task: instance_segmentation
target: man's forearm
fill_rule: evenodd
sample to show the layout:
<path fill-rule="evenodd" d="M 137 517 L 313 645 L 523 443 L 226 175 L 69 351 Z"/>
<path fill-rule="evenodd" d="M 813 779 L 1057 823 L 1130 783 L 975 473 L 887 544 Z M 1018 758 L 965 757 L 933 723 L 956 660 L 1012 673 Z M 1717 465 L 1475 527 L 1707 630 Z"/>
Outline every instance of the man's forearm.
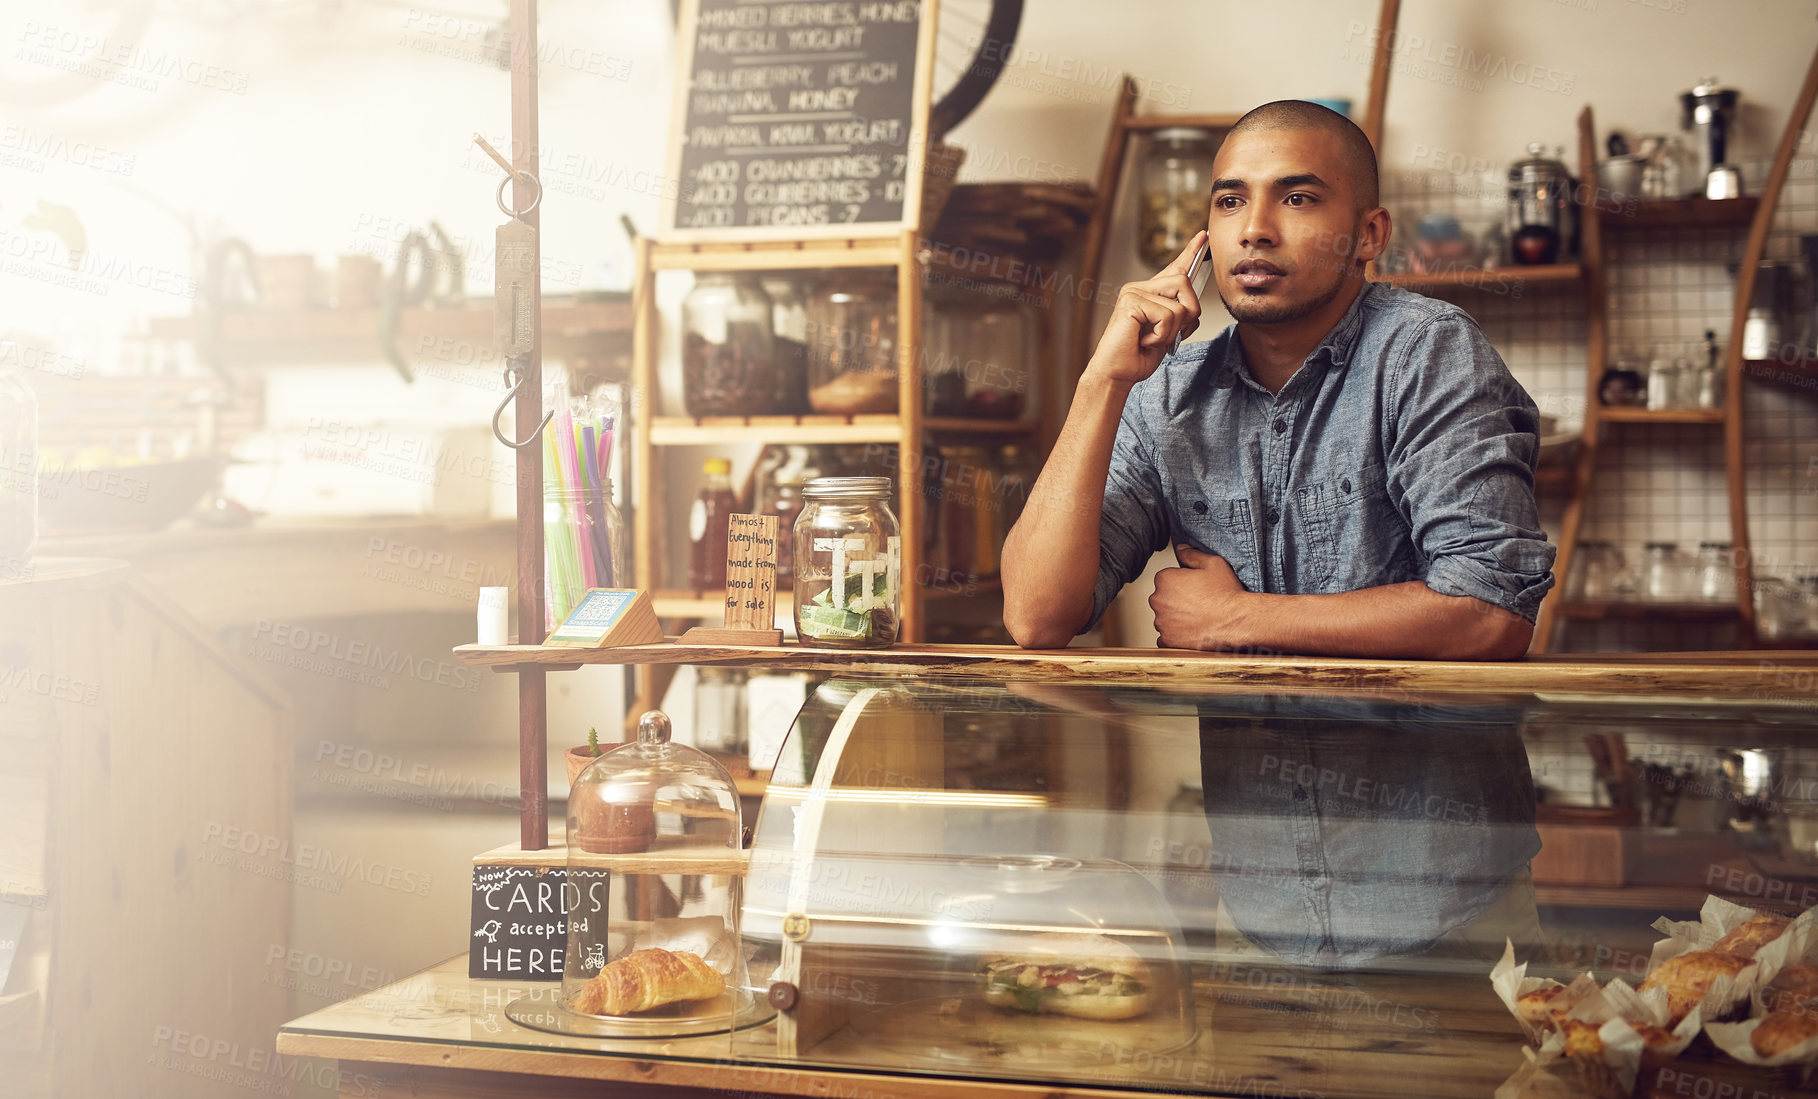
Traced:
<path fill-rule="evenodd" d="M 1004 547 L 1001 567 L 1004 591 L 1004 621 L 1013 638 L 1026 647 L 1063 647 L 1090 619 L 1100 560 L 1100 527 L 1105 486 L 1118 424 L 1130 387 L 1127 383 L 1103 380 L 1089 370 L 1081 379 L 1063 430 Z"/>
<path fill-rule="evenodd" d="M 1230 597 L 1213 616 L 1230 618 L 1225 640 L 1210 638 L 1220 648 L 1247 648 L 1321 655 L 1419 659 L 1512 660 L 1526 653 L 1533 626 L 1519 616 L 1474 598 L 1442 595 L 1421 582 L 1413 581 L 1330 595 L 1280 595 L 1243 593 Z"/>

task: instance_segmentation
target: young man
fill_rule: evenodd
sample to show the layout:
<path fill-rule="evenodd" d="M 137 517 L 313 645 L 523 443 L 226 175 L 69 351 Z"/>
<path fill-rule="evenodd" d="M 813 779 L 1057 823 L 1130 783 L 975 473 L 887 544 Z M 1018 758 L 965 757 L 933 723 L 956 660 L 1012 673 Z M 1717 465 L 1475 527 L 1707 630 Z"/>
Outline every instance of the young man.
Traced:
<path fill-rule="evenodd" d="M 1384 252 L 1392 227 L 1378 201 L 1376 160 L 1366 136 L 1343 116 L 1314 104 L 1284 100 L 1253 109 L 1230 131 L 1215 161 L 1208 229 L 1154 279 L 1125 285 L 1081 381 L 1059 440 L 1004 550 L 1005 624 L 1025 648 L 1057 648 L 1098 621 L 1119 589 L 1139 575 L 1153 553 L 1172 543 L 1180 566 L 1160 571 L 1151 601 L 1161 646 L 1204 649 L 1253 649 L 1368 657 L 1510 660 L 1526 652 L 1555 551 L 1539 528 L 1532 490 L 1537 410 L 1470 317 L 1456 307 L 1364 280 L 1364 265 Z M 1168 354 L 1176 335 L 1196 328 L 1201 306 L 1185 274 L 1203 241 L 1208 246 L 1213 284 L 1237 324 L 1212 340 Z"/>

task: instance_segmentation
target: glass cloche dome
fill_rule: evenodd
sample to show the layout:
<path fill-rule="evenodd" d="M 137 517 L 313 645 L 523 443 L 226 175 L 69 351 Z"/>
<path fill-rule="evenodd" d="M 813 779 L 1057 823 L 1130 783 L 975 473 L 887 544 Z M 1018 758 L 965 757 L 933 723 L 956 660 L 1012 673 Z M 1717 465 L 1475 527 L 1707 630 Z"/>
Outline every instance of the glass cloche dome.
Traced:
<path fill-rule="evenodd" d="M 640 718 L 637 739 L 599 756 L 574 782 L 568 804 L 566 874 L 568 937 L 558 1011 L 545 1004 L 535 1024 L 566 1032 L 616 1037 L 662 1037 L 715 1032 L 743 1022 L 752 1003 L 739 943 L 740 886 L 745 866 L 738 792 L 727 770 L 704 752 L 670 741 L 671 722 L 662 712 L 651 711 Z"/>

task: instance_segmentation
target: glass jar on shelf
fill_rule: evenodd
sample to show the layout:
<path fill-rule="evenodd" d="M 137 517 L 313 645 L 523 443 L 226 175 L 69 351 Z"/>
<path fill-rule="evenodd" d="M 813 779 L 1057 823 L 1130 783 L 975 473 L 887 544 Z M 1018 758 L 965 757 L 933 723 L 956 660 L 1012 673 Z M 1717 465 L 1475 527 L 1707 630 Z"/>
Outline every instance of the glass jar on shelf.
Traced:
<path fill-rule="evenodd" d="M 1620 597 L 1618 581 L 1626 566 L 1623 554 L 1608 540 L 1588 540 L 1579 542 L 1581 565 L 1574 580 L 1573 591 L 1575 598 L 1587 602 L 1606 602 Z"/>
<path fill-rule="evenodd" d="M 1009 283 L 989 283 L 978 289 L 932 288 L 927 297 L 924 370 L 927 415 L 1017 421 L 1028 419 L 1037 410 L 1034 387 L 1038 331 L 1032 312 L 1016 301 L 1017 286 Z"/>
<path fill-rule="evenodd" d="M 19 369 L 0 369 L 0 576 L 21 573 L 36 544 L 38 525 L 38 414 L 35 393 Z"/>
<path fill-rule="evenodd" d="M 1802 608 L 1799 628 L 1797 632 L 1807 636 L 1818 636 L 1818 573 L 1801 575 L 1795 581 Z"/>
<path fill-rule="evenodd" d="M 807 399 L 808 381 L 808 352 L 806 338 L 806 304 L 801 280 L 790 275 L 765 275 L 760 282 L 772 303 L 775 389 L 770 409 L 772 414 L 799 415 L 810 411 Z"/>
<path fill-rule="evenodd" d="M 814 412 L 833 415 L 890 414 L 898 409 L 898 380 L 897 299 L 894 277 L 887 273 L 862 269 L 833 272 L 809 297 L 806 310 L 806 335 L 809 385 L 808 402 Z"/>
<path fill-rule="evenodd" d="M 773 304 L 754 273 L 701 272 L 682 305 L 684 404 L 688 415 L 696 417 L 761 415 L 771 411 L 777 387 L 773 327 Z"/>
<path fill-rule="evenodd" d="M 1729 602 L 1735 599 L 1735 575 L 1732 563 L 1732 544 L 1725 541 L 1702 541 L 1699 546 L 1699 552 L 1696 566 L 1697 596 L 1701 602 Z"/>
<path fill-rule="evenodd" d="M 1677 544 L 1673 542 L 1656 541 L 1645 543 L 1642 563 L 1641 592 L 1645 599 L 1652 602 L 1676 602 L 1686 597 L 1682 581 L 1683 570 Z"/>
<path fill-rule="evenodd" d="M 1154 131 L 1148 140 L 1139 172 L 1139 207 L 1138 254 L 1151 269 L 1162 267 L 1174 259 L 1196 232 L 1207 227 L 1213 164 L 1216 148 L 1212 132 L 1198 127 L 1169 127 Z"/>
<path fill-rule="evenodd" d="M 740 669 L 700 665 L 696 670 L 694 697 L 695 717 L 694 745 L 701 751 L 717 755 L 743 755 L 747 750 L 747 725 L 745 701 L 746 673 Z"/>
<path fill-rule="evenodd" d="M 806 482 L 802 490 L 804 506 L 794 531 L 795 583 L 794 619 L 798 637 L 805 644 L 854 649 L 887 647 L 896 641 L 900 622 L 901 564 L 901 531 L 889 503 L 893 483 L 885 477 L 819 477 Z"/>
<path fill-rule="evenodd" d="M 1769 576 L 1756 578 L 1752 595 L 1756 618 L 1756 633 L 1762 640 L 1774 640 L 1791 637 L 1805 630 L 1805 613 L 1796 586 L 1782 578 Z"/>

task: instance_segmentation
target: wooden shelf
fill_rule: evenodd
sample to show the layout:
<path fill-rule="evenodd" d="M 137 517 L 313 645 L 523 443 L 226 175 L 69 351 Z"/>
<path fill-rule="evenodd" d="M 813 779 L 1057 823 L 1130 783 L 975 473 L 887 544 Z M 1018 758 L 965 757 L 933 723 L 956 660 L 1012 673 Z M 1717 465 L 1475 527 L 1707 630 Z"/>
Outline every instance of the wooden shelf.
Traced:
<path fill-rule="evenodd" d="M 901 435 L 901 426 L 896 415 L 878 416 L 724 417 L 693 418 L 685 417 L 655 417 L 650 426 L 651 444 L 662 446 L 715 445 L 736 443 L 817 444 L 843 444 L 897 442 Z"/>
<path fill-rule="evenodd" d="M 1242 113 L 1225 114 L 1206 114 L 1202 115 L 1174 114 L 1150 116 L 1136 115 L 1125 119 L 1125 128 L 1139 133 L 1178 127 L 1199 128 L 1214 130 L 1229 130 L 1242 118 Z"/>
<path fill-rule="evenodd" d="M 649 263 L 653 270 L 735 271 L 795 270 L 834 267 L 897 267 L 903 256 L 902 237 L 892 234 L 887 236 L 818 241 L 704 243 L 652 242 Z"/>
<path fill-rule="evenodd" d="M 1576 263 L 1528 266 L 1508 266 L 1491 269 L 1467 267 L 1435 273 L 1413 273 L 1377 274 L 1374 280 L 1394 286 L 1413 290 L 1434 289 L 1458 289 L 1479 290 L 1491 293 L 1508 293 L 1514 286 L 1568 286 L 1582 283 L 1584 269 Z"/>
<path fill-rule="evenodd" d="M 222 315 L 220 336 L 231 352 L 298 347 L 299 356 L 332 345 L 353 344 L 376 349 L 382 322 L 379 309 L 263 309 L 254 307 Z M 445 355 L 452 364 L 491 367 L 502 365 L 496 355 L 490 354 L 493 340 L 493 308 L 489 301 L 481 306 L 405 309 L 399 315 L 399 340 L 405 354 L 413 354 L 416 340 L 425 337 L 482 345 L 487 354 L 475 356 Z M 630 335 L 632 308 L 627 299 L 591 302 L 543 304 L 542 319 L 545 340 L 606 335 Z M 200 333 L 195 316 L 152 317 L 148 330 L 152 338 L 194 340 Z"/>
<path fill-rule="evenodd" d="M 734 443 L 829 444 L 892 443 L 900 441 L 902 428 L 899 417 L 892 415 L 831 416 L 827 415 L 735 417 L 656 417 L 651 424 L 651 444 L 662 446 L 696 446 Z M 924 430 L 977 435 L 1030 435 L 1038 429 L 1036 423 L 958 418 L 924 418 Z"/>
<path fill-rule="evenodd" d="M 466 664 L 502 669 L 585 664 L 624 665 L 711 665 L 903 679 L 923 676 L 1108 685 L 1138 685 L 1252 693 L 1277 690 L 1406 691 L 1655 695 L 1719 697 L 1753 690 L 1758 684 L 1760 656 L 1753 653 L 1718 653 L 1672 661 L 1600 661 L 1594 658 L 1554 657 L 1487 663 L 1244 656 L 1168 649 L 1071 649 L 1032 651 L 1010 646 L 905 644 L 878 650 L 842 650 L 790 644 L 775 646 L 685 645 L 669 641 L 659 644 L 608 649 L 546 648 L 539 646 L 459 646 L 453 653 Z"/>
<path fill-rule="evenodd" d="M 1732 603 L 1654 603 L 1642 601 L 1624 602 L 1574 603 L 1562 603 L 1557 612 L 1560 617 L 1578 620 L 1658 620 L 1663 619 L 1688 622 L 1715 622 L 1733 619 L 1739 615 L 1738 607 Z"/>
<path fill-rule="evenodd" d="M 720 618 L 725 606 L 723 592 L 704 592 L 691 589 L 659 589 L 652 592 L 652 603 L 657 617 L 683 619 Z M 933 601 L 964 598 L 1001 591 L 1001 579 L 993 575 L 967 582 L 958 590 L 936 586 L 923 589 L 924 598 Z M 779 614 L 790 615 L 793 608 L 793 591 L 785 590 L 777 593 L 776 604 Z"/>
<path fill-rule="evenodd" d="M 1607 423 L 1707 424 L 1720 426 L 1725 420 L 1724 409 L 1675 409 L 1655 410 L 1615 406 L 1601 406 L 1597 414 L 1601 420 Z"/>
<path fill-rule="evenodd" d="M 1759 198 L 1745 196 L 1737 199 L 1715 200 L 1702 198 L 1644 201 L 1637 202 L 1632 209 L 1616 210 L 1598 209 L 1598 215 L 1603 228 L 1611 230 L 1641 230 L 1745 227 L 1751 223 L 1759 204 Z"/>

